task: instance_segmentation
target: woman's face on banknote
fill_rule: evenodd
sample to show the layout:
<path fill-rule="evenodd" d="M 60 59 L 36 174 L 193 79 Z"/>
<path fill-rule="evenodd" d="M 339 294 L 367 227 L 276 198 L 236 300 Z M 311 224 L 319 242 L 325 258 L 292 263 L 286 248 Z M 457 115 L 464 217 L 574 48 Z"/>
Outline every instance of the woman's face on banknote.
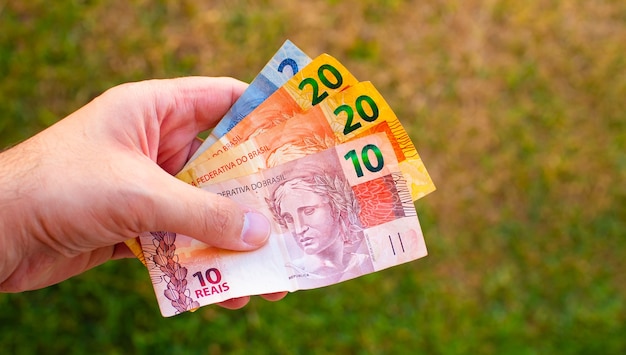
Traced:
<path fill-rule="evenodd" d="M 333 249 L 342 246 L 342 240 L 338 235 L 339 228 L 336 221 L 333 217 L 332 210 L 328 198 L 319 195 L 311 191 L 295 188 L 291 188 L 283 197 L 280 203 L 280 207 L 281 213 L 291 233 L 295 240 L 305 253 L 310 255 L 322 253 L 330 248 Z"/>

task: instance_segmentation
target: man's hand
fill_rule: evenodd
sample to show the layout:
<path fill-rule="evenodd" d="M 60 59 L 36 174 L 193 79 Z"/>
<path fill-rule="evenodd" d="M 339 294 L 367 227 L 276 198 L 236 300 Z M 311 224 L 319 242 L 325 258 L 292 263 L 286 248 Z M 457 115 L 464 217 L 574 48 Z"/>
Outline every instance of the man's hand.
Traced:
<path fill-rule="evenodd" d="M 111 259 L 133 256 L 123 242 L 143 232 L 165 230 L 188 235 L 212 246 L 241 251 L 256 249 L 265 243 L 270 233 L 270 225 L 264 216 L 223 197 L 190 186 L 171 176 L 179 171 L 198 146 L 197 134 L 214 126 L 246 88 L 246 84 L 230 78 L 194 78 L 155 80 L 121 85 L 111 89 L 79 110 L 28 140 L 0 155 L 0 292 L 16 292 L 40 288 L 62 281 Z M 240 308 L 250 299 L 245 297 L 221 303 L 225 308 Z M 264 295 L 269 300 L 280 300 L 286 293 Z"/>

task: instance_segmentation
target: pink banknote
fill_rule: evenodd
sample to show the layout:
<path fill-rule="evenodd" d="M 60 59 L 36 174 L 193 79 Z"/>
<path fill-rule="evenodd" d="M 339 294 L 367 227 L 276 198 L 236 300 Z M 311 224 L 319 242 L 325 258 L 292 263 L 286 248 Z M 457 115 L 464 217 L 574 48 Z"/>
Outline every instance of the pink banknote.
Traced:
<path fill-rule="evenodd" d="M 164 316 L 171 316 L 203 306 L 236 297 L 327 286 L 423 257 L 427 252 L 409 187 L 400 167 L 388 135 L 384 133 L 373 134 L 246 176 L 202 187 L 206 190 L 229 198 L 258 210 L 272 222 L 272 232 L 268 243 L 260 249 L 249 252 L 235 252 L 214 248 L 183 235 L 166 232 L 143 233 L 140 237 L 147 264 L 161 311 Z"/>

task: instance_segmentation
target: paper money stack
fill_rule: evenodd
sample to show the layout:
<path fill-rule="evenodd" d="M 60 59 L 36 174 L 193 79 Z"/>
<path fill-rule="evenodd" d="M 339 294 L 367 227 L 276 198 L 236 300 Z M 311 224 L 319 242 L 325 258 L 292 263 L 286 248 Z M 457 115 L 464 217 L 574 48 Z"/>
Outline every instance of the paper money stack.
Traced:
<path fill-rule="evenodd" d="M 370 82 L 359 82 L 344 66 L 331 56 L 323 54 L 312 60 L 291 42 L 286 41 L 215 128 L 177 177 L 187 183 L 234 200 L 264 213 L 272 223 L 272 233 L 265 247 L 249 252 L 234 252 L 211 247 L 186 236 L 169 232 L 147 232 L 127 243 L 149 270 L 162 315 L 170 316 L 235 297 L 323 287 L 423 257 L 427 252 L 413 202 L 436 189 L 409 137 L 390 107 Z"/>

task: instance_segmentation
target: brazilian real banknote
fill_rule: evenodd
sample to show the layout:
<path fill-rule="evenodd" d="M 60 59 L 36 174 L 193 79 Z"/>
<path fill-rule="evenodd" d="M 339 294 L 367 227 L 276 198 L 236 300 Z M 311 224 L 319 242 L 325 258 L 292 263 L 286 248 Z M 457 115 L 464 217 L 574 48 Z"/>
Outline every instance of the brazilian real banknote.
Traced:
<path fill-rule="evenodd" d="M 426 248 L 412 198 L 389 135 L 381 132 L 340 144 L 328 149 L 249 175 L 201 187 L 207 191 L 224 196 L 251 207 L 264 214 L 272 224 L 268 244 L 254 251 L 238 252 L 214 248 L 187 236 L 170 232 L 146 232 L 140 236 L 146 262 L 161 311 L 164 316 L 171 316 L 236 297 L 323 287 L 420 258 L 427 254 Z"/>

